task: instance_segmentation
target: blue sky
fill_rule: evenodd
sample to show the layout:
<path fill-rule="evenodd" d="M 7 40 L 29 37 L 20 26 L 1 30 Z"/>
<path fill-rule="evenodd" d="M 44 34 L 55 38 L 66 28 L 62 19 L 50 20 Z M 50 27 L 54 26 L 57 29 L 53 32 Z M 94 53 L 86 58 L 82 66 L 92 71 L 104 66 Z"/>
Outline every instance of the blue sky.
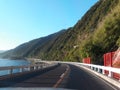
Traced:
<path fill-rule="evenodd" d="M 63 29 L 66 29 L 75 25 L 80 18 L 86 13 L 88 9 L 95 4 L 98 0 L 0 0 L 0 50 L 6 50 L 14 48 L 19 45 L 25 42 L 41 37 L 54 33 Z"/>

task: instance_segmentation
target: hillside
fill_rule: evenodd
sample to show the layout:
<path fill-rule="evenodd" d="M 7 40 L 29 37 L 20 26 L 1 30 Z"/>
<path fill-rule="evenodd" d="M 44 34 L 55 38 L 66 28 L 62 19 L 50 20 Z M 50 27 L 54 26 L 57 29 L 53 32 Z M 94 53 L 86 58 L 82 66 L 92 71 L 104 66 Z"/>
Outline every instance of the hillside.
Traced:
<path fill-rule="evenodd" d="M 92 61 L 92 63 L 103 64 L 103 62 L 102 58 L 103 54 L 107 52 L 116 50 L 120 45 L 120 0 L 100 0 L 92 7 L 91 7 L 89 11 L 83 16 L 81 20 L 80 20 L 72 27 L 67 29 L 67 30 L 59 32 L 55 34 L 50 35 L 46 37 L 37 39 L 21 45 L 14 49 L 6 52 L 1 55 L 2 56 L 5 58 L 8 57 L 13 57 L 18 58 L 23 57 L 21 58 L 28 57 L 40 58 L 42 59 L 51 60 L 78 61 L 80 62 L 82 59 L 83 58 L 87 57 L 91 57 Z"/>
<path fill-rule="evenodd" d="M 4 58 L 17 59 L 22 59 L 26 57 L 32 53 L 32 52 L 37 51 L 40 46 L 41 48 L 48 44 L 49 41 L 49 47 L 46 48 L 46 51 L 50 46 L 50 45 L 52 42 L 53 41 L 60 35 L 65 32 L 65 30 L 61 30 L 61 31 L 47 36 L 45 37 L 39 38 L 25 43 L 20 45 L 14 49 L 7 51 L 1 54 L 0 53 L 0 57 Z"/>

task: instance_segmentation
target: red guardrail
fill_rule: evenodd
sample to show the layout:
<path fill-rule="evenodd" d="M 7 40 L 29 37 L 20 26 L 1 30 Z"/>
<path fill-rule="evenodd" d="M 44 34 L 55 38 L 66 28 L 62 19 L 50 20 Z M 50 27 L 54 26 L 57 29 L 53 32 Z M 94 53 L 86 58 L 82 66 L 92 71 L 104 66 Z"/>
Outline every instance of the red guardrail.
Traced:
<path fill-rule="evenodd" d="M 110 52 L 103 55 L 104 59 L 104 66 L 106 66 L 118 68 L 116 65 L 114 65 L 116 61 L 115 59 L 117 55 L 118 51 L 114 51 L 116 52 Z M 118 79 L 120 79 L 120 74 L 114 73 L 113 74 L 113 78 Z M 104 71 L 106 75 L 110 74 L 108 73 L 110 72 L 106 70 Z M 120 52 L 120 51 L 119 50 L 119 52 Z"/>
<path fill-rule="evenodd" d="M 90 64 L 91 64 L 91 60 L 89 56 L 88 58 L 84 58 L 83 61 L 83 63 Z"/>

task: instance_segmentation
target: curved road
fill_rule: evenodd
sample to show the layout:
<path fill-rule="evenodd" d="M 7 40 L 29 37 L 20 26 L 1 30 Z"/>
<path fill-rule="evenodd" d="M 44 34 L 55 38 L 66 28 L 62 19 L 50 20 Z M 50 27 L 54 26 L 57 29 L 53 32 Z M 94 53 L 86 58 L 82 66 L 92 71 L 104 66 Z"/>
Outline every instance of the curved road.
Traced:
<path fill-rule="evenodd" d="M 119 89 L 114 86 L 113 86 L 105 81 L 99 78 L 87 71 L 82 68 L 72 65 L 62 64 L 60 65 L 59 65 L 55 67 L 53 67 L 49 69 L 44 70 L 40 70 L 33 72 L 21 75 L 16 76 L 11 78 L 11 77 L 6 79 L 0 80 L 0 86 L 3 87 L 44 87 L 61 88 L 73 89 L 82 90 L 120 90 L 120 89 Z"/>
<path fill-rule="evenodd" d="M 118 87 L 113 86 L 105 81 L 92 74 L 84 69 L 73 65 L 69 65 L 70 67 L 71 72 L 70 73 L 68 81 L 66 88 L 74 89 L 81 90 L 120 90 L 120 89 L 116 88 Z"/>

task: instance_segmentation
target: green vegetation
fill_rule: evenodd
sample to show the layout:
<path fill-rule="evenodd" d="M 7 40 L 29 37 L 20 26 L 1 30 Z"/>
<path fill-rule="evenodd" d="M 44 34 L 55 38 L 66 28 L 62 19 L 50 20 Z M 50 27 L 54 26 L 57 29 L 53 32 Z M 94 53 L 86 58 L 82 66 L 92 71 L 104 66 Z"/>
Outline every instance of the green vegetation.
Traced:
<path fill-rule="evenodd" d="M 91 57 L 92 61 L 92 63 L 101 64 L 103 64 L 103 60 L 102 58 L 104 53 L 116 50 L 120 45 L 120 0 L 99 0 L 82 18 L 82 19 L 77 22 L 75 26 L 51 35 L 31 41 L 22 45 L 21 45 L 13 50 L 11 50 L 7 52 L 2 54 L 1 56 L 6 58 L 7 57 L 16 57 L 14 58 L 23 57 L 21 58 L 28 57 L 39 58 L 47 60 L 52 60 L 71 61 L 75 61 L 79 62 L 83 60 L 82 59 L 87 57 Z"/>
<path fill-rule="evenodd" d="M 84 57 L 82 58 L 89 56 L 87 57 L 91 57 L 94 64 L 95 63 L 102 64 L 103 60 L 101 60 L 104 53 L 116 50 L 120 44 L 119 41 L 120 43 L 119 35 L 120 37 L 120 8 L 119 4 L 120 4 L 119 2 L 118 5 L 107 15 L 106 16 L 102 22 L 98 24 L 98 26 L 94 32 L 90 37 L 92 39 L 89 39 L 85 40 L 82 46 L 81 47 L 81 57 Z"/>

